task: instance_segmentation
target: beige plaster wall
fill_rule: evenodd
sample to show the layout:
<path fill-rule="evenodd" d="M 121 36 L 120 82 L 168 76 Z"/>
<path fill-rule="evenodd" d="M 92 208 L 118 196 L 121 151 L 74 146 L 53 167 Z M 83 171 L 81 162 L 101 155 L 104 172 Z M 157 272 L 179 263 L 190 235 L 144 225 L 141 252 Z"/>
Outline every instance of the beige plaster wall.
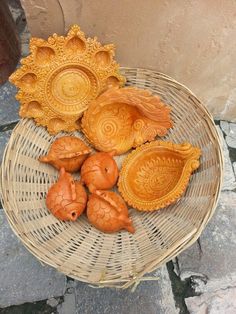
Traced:
<path fill-rule="evenodd" d="M 185 84 L 204 102 L 216 118 L 227 119 L 236 121 L 236 0 L 147 0 L 143 1 L 127 0 L 51 0 L 47 1 L 31 0 L 21 0 L 25 11 L 30 30 L 33 35 L 46 37 L 53 32 L 64 33 L 68 28 L 70 24 L 78 23 L 86 34 L 90 36 L 96 36 L 104 43 L 114 42 L 117 47 L 117 58 L 121 65 L 132 66 L 154 69 L 165 73 Z"/>

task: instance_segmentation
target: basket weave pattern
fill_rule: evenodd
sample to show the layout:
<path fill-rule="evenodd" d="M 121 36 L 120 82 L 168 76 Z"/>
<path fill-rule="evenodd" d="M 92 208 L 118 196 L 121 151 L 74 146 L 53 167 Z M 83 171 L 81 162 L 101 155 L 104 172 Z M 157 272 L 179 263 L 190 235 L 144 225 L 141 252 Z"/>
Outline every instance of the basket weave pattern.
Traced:
<path fill-rule="evenodd" d="M 192 176 L 185 195 L 176 203 L 153 213 L 141 212 L 131 208 L 130 214 L 136 229 L 135 235 L 124 231 L 113 234 L 105 234 L 98 231 L 89 224 L 85 215 L 81 217 L 75 222 L 63 222 L 56 219 L 47 209 L 45 203 L 45 197 L 49 187 L 57 180 L 58 172 L 49 165 L 38 162 L 38 156 L 46 154 L 51 143 L 61 134 L 51 137 L 43 127 L 37 127 L 32 120 L 23 119 L 18 124 L 13 132 L 3 157 L 1 178 L 3 206 L 9 221 L 13 229 L 25 245 L 37 258 L 64 273 L 76 279 L 97 285 L 121 287 L 125 288 L 131 285 L 146 273 L 152 271 L 178 254 L 194 242 L 198 238 L 214 211 L 219 194 L 222 176 L 222 155 L 219 142 L 219 138 L 212 119 L 208 112 L 190 90 L 167 76 L 153 71 L 133 68 L 122 68 L 122 74 L 126 76 L 128 85 L 133 85 L 139 88 L 149 89 L 153 93 L 159 95 L 172 109 L 171 115 L 174 122 L 174 126 L 163 140 L 172 141 L 176 143 L 188 142 L 202 149 L 201 166 Z M 117 162 L 120 167 L 125 156 L 117 156 Z M 74 134 L 83 138 L 79 131 Z"/>

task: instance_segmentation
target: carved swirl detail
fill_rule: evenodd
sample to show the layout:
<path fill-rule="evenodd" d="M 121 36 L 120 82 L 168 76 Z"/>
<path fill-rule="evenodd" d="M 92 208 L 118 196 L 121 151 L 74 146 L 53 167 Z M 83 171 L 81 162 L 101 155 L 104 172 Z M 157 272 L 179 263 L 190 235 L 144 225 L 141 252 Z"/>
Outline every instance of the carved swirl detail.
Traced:
<path fill-rule="evenodd" d="M 108 151 L 112 149 L 116 150 L 118 155 L 124 153 L 133 147 L 136 147 L 148 141 L 154 140 L 157 135 L 161 136 L 165 135 L 172 124 L 170 117 L 170 108 L 161 102 L 159 97 L 152 95 L 149 91 L 128 87 L 119 89 L 112 87 L 98 97 L 90 105 L 82 120 L 82 128 L 88 139 L 98 149 L 104 151 Z"/>
<path fill-rule="evenodd" d="M 97 114 L 93 116 L 90 122 L 92 135 L 95 139 L 96 143 L 96 146 L 104 150 L 104 146 L 107 151 L 115 149 L 121 150 L 123 146 L 130 145 L 130 140 L 131 141 L 130 137 L 132 128 L 132 118 L 129 111 L 125 110 L 124 107 L 116 106 L 117 105 L 111 106 L 107 105 L 103 110 L 98 112 Z"/>

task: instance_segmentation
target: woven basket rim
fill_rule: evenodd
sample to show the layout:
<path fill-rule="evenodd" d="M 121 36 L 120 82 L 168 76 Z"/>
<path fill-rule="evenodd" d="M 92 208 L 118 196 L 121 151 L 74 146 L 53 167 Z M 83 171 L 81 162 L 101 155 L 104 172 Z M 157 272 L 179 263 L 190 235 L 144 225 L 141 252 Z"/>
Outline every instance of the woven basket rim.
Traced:
<path fill-rule="evenodd" d="M 204 113 L 203 117 L 209 127 L 208 131 L 218 144 L 218 146 L 216 150 L 219 163 L 219 179 L 217 189 L 215 192 L 214 204 L 205 216 L 200 226 L 191 232 L 191 234 L 187 236 L 185 240 L 181 240 L 172 250 L 167 252 L 167 256 L 149 263 L 142 272 L 138 273 L 135 279 L 125 281 L 119 285 L 115 282 L 109 281 L 108 283 L 105 281 L 101 281 L 99 285 L 121 288 L 126 288 L 140 280 L 145 274 L 150 272 L 175 257 L 194 243 L 199 237 L 214 213 L 218 202 L 223 181 L 223 171 L 224 167 L 223 156 L 223 152 L 220 143 L 221 140 L 214 123 L 213 117 L 212 116 L 202 102 L 194 95 L 192 91 L 183 84 L 180 83 L 166 74 L 154 70 L 139 68 L 121 67 L 121 71 L 123 70 L 144 71 L 155 75 L 164 77 L 165 80 L 175 84 L 183 89 L 193 97 L 197 103 L 198 109 Z M 42 257 L 34 251 L 32 249 L 25 238 L 15 225 L 4 205 L 4 197 L 3 192 L 4 180 L 3 176 L 4 170 L 4 163 L 8 149 L 15 132 L 21 121 L 27 119 L 20 119 L 19 122 L 14 128 L 4 151 L 0 172 L 1 179 L 0 182 L 0 197 L 3 202 L 3 208 L 9 223 L 13 231 L 22 242 L 26 248 L 42 262 L 56 268 L 55 264 L 50 264 L 44 261 Z M 73 273 L 69 275 L 73 278 L 78 279 L 77 277 L 73 277 Z M 88 282 L 81 278 L 80 278 L 79 281 Z"/>

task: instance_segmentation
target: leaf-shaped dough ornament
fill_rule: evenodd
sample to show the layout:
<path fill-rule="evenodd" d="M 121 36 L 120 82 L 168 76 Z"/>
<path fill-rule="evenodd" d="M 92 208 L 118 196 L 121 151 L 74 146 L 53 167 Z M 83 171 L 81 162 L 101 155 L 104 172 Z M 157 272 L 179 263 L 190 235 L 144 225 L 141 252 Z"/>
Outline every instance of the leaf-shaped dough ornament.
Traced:
<path fill-rule="evenodd" d="M 164 207 L 178 200 L 179 197 L 183 194 L 187 187 L 192 172 L 199 167 L 199 160 L 201 153 L 200 149 L 188 143 L 176 144 L 170 142 L 154 141 L 153 142 L 147 143 L 139 147 L 127 156 L 127 157 L 123 163 L 119 178 L 118 184 L 119 190 L 125 201 L 127 201 L 129 205 L 142 211 L 153 211 Z"/>

